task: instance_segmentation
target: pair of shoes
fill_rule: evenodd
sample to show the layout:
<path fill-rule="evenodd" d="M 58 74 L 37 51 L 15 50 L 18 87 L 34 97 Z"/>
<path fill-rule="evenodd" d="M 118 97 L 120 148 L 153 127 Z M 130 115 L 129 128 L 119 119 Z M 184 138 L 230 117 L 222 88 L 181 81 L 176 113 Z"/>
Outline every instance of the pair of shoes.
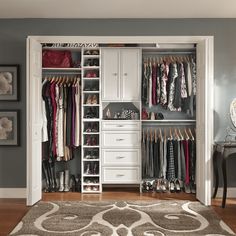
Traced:
<path fill-rule="evenodd" d="M 196 194 L 196 184 L 192 182 L 190 184 L 190 189 L 191 193 Z"/>
<path fill-rule="evenodd" d="M 69 181 L 69 170 L 67 170 L 59 172 L 59 178 L 60 186 L 58 191 L 61 192 L 68 192 L 70 190 L 69 183 L 70 179 Z"/>
<path fill-rule="evenodd" d="M 189 193 L 191 193 L 190 184 L 186 184 L 185 183 L 184 188 L 185 193 L 191 194 Z"/>
<path fill-rule="evenodd" d="M 142 110 L 142 120 L 148 120 L 148 116 L 149 118 L 147 110 L 144 108 Z"/>
<path fill-rule="evenodd" d="M 94 78 L 98 77 L 98 72 L 92 71 L 88 71 L 85 75 L 86 78 Z"/>
<path fill-rule="evenodd" d="M 84 88 L 84 91 L 97 91 L 100 90 L 96 87 L 88 87 L 88 86 Z"/>
<path fill-rule="evenodd" d="M 99 50 L 86 50 L 84 53 L 84 55 L 99 55 Z"/>
<path fill-rule="evenodd" d="M 172 179 L 169 183 L 169 191 L 172 193 L 176 192 L 175 191 L 175 183 Z"/>
<path fill-rule="evenodd" d="M 89 66 L 87 67 L 95 66 L 99 66 L 99 60 L 97 59 L 87 59 L 84 64 L 84 66 Z"/>
<path fill-rule="evenodd" d="M 85 159 L 98 159 L 99 158 L 98 151 L 99 150 L 93 149 L 95 150 L 91 149 L 93 150 L 87 150 L 86 152 Z"/>
<path fill-rule="evenodd" d="M 96 175 L 100 172 L 99 171 L 98 167 L 99 169 L 98 164 L 95 160 L 95 162 L 91 162 L 86 164 L 85 169 L 85 170 L 84 174 L 89 175 Z"/>
<path fill-rule="evenodd" d="M 84 145 L 91 146 L 96 146 L 98 143 L 96 137 L 88 136 L 86 140 L 86 144 Z"/>
<path fill-rule="evenodd" d="M 98 109 L 97 111 L 96 107 L 89 107 L 86 111 L 84 118 L 98 118 L 98 111 L 97 113 Z"/>
<path fill-rule="evenodd" d="M 87 97 L 86 104 L 98 104 L 98 99 L 96 95 L 90 95 Z"/>
<path fill-rule="evenodd" d="M 93 122 L 90 124 L 89 123 L 86 129 L 85 132 L 98 132 L 98 123 Z"/>

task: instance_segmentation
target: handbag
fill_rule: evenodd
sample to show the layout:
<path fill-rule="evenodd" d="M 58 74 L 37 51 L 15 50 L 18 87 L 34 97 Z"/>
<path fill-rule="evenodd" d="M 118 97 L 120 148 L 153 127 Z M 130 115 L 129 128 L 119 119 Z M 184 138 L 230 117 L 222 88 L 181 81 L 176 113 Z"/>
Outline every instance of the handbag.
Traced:
<path fill-rule="evenodd" d="M 48 50 L 47 50 L 44 50 L 42 54 L 42 63 L 43 67 L 58 68 L 68 68 L 72 67 L 72 59 L 71 52 L 69 51 Z"/>

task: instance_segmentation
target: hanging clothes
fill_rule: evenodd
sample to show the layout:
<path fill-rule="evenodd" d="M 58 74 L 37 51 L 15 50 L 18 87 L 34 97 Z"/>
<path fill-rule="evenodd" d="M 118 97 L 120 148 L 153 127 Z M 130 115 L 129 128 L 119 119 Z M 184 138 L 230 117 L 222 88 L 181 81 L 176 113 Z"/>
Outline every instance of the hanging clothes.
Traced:
<path fill-rule="evenodd" d="M 142 178 L 159 178 L 166 179 L 169 181 L 173 181 L 178 180 L 187 185 L 191 184 L 195 184 L 196 166 L 196 141 L 192 139 L 186 138 L 175 138 L 171 137 L 167 139 L 162 137 L 162 135 L 156 136 L 156 131 L 148 129 L 148 131 L 143 130 L 142 135 Z M 155 136 L 152 134 L 155 133 Z"/>
<path fill-rule="evenodd" d="M 47 120 L 47 132 L 48 140 L 46 145 L 45 141 L 43 145 L 44 153 L 44 158 L 49 159 L 52 161 L 67 161 L 73 159 L 73 148 L 80 146 L 80 92 L 79 81 L 73 85 L 70 83 L 61 83 L 60 79 L 55 79 L 44 81 L 42 88 L 42 95 L 44 103 L 43 104 L 46 115 L 44 116 Z M 43 132 L 45 133 L 45 124 Z M 48 153 L 45 151 L 48 150 Z"/>
<path fill-rule="evenodd" d="M 196 95 L 196 63 L 193 57 L 191 57 L 188 60 L 181 57 L 177 58 L 175 62 L 173 59 L 171 61 L 162 61 L 161 63 L 157 63 L 158 59 L 150 57 L 148 60 L 144 60 L 143 66 L 142 89 L 142 100 L 143 104 L 147 104 L 149 108 L 150 108 L 159 104 L 165 109 L 172 111 L 177 111 L 186 113 L 192 117 L 195 115 Z"/>

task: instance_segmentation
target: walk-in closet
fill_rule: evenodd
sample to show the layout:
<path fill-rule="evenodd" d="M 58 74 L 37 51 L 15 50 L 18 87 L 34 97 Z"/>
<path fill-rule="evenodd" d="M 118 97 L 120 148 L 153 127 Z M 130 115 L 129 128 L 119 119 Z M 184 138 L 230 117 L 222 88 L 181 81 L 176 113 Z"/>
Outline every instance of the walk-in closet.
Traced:
<path fill-rule="evenodd" d="M 211 164 L 209 160 L 211 152 L 212 124 L 209 126 L 212 117 L 210 88 L 212 81 L 212 51 L 211 38 L 191 37 L 62 37 L 32 36 L 28 38 L 27 121 L 30 128 L 27 133 L 27 177 L 28 205 L 35 204 L 41 197 L 43 192 L 77 192 L 93 194 L 99 194 L 108 187 L 136 187 L 138 193 L 143 194 L 147 192 L 163 193 L 168 192 L 183 192 L 187 194 L 196 194 L 197 198 L 206 205 L 210 205 L 211 184 L 209 180 Z"/>

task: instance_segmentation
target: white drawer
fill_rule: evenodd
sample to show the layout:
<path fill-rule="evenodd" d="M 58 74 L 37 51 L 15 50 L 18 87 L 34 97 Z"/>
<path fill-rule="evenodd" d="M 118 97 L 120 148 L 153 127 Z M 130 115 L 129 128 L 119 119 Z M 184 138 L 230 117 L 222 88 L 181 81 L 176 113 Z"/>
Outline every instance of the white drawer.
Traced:
<path fill-rule="evenodd" d="M 138 131 L 103 131 L 102 134 L 102 141 L 103 147 L 108 148 L 114 147 L 133 148 L 139 148 L 140 146 L 140 132 Z"/>
<path fill-rule="evenodd" d="M 103 121 L 102 124 L 102 130 L 140 130 L 140 122 L 138 121 Z"/>
<path fill-rule="evenodd" d="M 116 168 L 110 167 L 103 167 L 102 170 L 102 177 L 103 183 L 107 183 L 124 184 L 136 183 L 140 183 L 140 174 L 139 167 L 114 167 Z"/>
<path fill-rule="evenodd" d="M 140 165 L 140 150 L 138 149 L 127 149 L 123 150 L 115 149 L 103 149 L 102 152 L 102 164 L 108 166 L 121 166 L 125 165 L 126 166 L 135 166 Z"/>

